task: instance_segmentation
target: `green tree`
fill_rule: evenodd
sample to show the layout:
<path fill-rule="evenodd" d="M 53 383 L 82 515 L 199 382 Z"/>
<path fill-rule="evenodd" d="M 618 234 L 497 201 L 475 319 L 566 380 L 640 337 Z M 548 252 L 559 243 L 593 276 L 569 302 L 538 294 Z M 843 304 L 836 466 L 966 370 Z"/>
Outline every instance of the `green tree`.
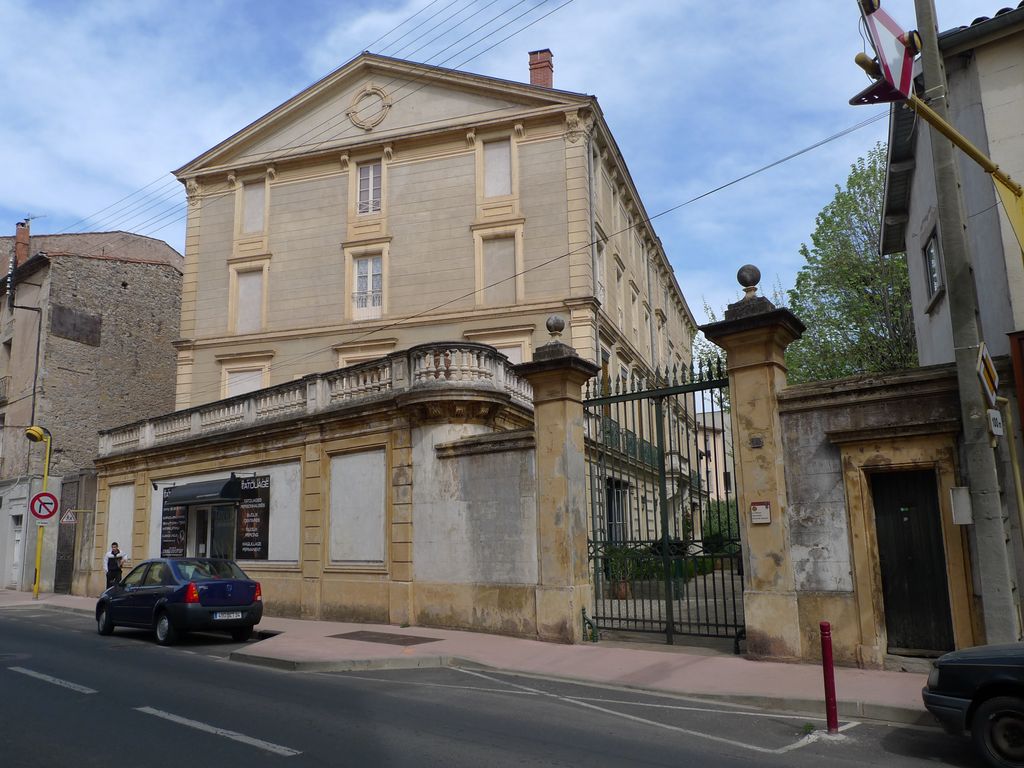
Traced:
<path fill-rule="evenodd" d="M 833 200 L 818 214 L 810 246 L 802 244 L 800 251 L 806 262 L 797 275 L 794 288 L 788 291 L 789 307 L 808 327 L 803 337 L 788 348 L 786 355 L 789 383 L 826 380 L 867 372 L 881 372 L 916 367 L 917 361 L 907 265 L 904 253 L 885 255 L 878 254 L 886 165 L 886 146 L 880 142 L 852 166 L 845 189 L 837 185 Z"/>

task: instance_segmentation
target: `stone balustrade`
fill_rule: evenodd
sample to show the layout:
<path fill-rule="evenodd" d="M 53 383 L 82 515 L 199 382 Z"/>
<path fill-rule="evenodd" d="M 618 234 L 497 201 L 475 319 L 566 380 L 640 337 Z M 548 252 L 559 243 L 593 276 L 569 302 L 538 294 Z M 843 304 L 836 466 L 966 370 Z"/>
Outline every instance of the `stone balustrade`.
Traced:
<path fill-rule="evenodd" d="M 428 388 L 442 398 L 446 390 L 457 396 L 458 389 L 473 389 L 507 394 L 513 402 L 529 410 L 533 408 L 532 389 L 527 381 L 519 377 L 505 357 L 489 346 L 465 342 L 449 342 L 420 345 L 379 359 L 320 374 L 313 374 L 298 380 L 101 432 L 98 456 L 104 457 L 192 439 L 206 435 L 342 408 L 382 396 Z"/>

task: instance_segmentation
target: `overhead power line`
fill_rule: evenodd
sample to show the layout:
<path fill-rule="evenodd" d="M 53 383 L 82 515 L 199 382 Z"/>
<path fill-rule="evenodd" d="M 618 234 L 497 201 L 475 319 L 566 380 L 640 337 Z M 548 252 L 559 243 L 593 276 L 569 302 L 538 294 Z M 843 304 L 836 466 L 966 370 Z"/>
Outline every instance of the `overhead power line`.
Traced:
<path fill-rule="evenodd" d="M 416 313 L 399 318 L 372 330 L 341 330 L 333 338 L 331 344 L 303 353 L 285 357 L 267 366 L 268 371 L 296 364 L 330 351 L 338 344 L 338 336 L 346 337 L 348 343 L 357 343 L 443 309 L 503 283 L 533 271 L 541 269 L 574 254 L 591 249 L 598 241 L 591 241 L 577 248 L 557 255 L 547 260 L 475 290 L 464 293 Z M 820 140 L 688 199 L 647 218 L 641 218 L 631 225 L 609 235 L 611 237 L 631 231 L 644 224 L 667 215 L 706 198 L 714 194 L 781 165 L 887 117 L 888 112 L 881 112 Z M 201 387 L 192 394 L 203 395 L 219 392 L 219 387 Z M 352 339 L 347 338 L 349 334 L 357 334 Z"/>

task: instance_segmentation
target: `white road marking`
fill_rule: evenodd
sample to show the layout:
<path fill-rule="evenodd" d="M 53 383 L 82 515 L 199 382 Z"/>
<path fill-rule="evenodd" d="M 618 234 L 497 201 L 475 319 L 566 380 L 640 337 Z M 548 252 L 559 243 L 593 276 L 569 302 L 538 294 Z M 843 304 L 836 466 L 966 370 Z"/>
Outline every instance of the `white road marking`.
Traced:
<path fill-rule="evenodd" d="M 716 707 L 693 707 L 665 704 L 640 702 L 625 700 L 593 698 L 582 696 L 568 696 L 565 698 L 611 704 L 619 704 L 632 706 L 708 713 L 777 719 L 786 719 L 799 720 L 804 722 L 815 721 L 827 721 L 825 717 L 800 714 L 769 713 L 758 711 L 737 711 L 733 709 L 720 709 Z"/>
<path fill-rule="evenodd" d="M 502 683 L 540 695 L 550 697 L 571 704 L 598 711 L 620 718 L 687 735 L 765 754 L 783 754 L 817 741 L 820 737 L 812 733 L 789 745 L 774 749 L 755 745 L 663 723 L 617 711 L 586 702 L 576 698 L 567 697 L 496 678 L 471 670 L 455 667 L 457 671 L 497 683 Z M 845 727 L 853 727 L 858 723 L 850 723 Z"/>
<path fill-rule="evenodd" d="M 38 672 L 21 667 L 8 667 L 9 670 L 22 674 L 56 685 L 84 694 L 96 694 L 96 690 Z"/>
<path fill-rule="evenodd" d="M 136 711 L 162 718 L 171 722 L 220 736 L 282 756 L 295 756 L 301 754 L 300 751 L 251 737 L 232 731 L 182 717 L 149 707 L 136 707 Z"/>

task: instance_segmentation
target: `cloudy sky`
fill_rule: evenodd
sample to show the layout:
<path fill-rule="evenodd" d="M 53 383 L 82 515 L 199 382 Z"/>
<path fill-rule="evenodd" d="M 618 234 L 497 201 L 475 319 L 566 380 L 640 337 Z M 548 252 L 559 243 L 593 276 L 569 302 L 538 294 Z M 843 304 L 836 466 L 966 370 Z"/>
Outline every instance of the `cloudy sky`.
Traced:
<path fill-rule="evenodd" d="M 0 77 L 5 115 L 0 120 L 0 234 L 13 234 L 15 222 L 31 214 L 33 234 L 125 229 L 160 238 L 183 250 L 184 193 L 170 173 L 364 50 L 498 77 L 528 82 L 527 51 L 548 47 L 554 52 L 555 87 L 597 95 L 651 217 L 867 120 L 887 114 L 886 107 L 850 107 L 847 100 L 868 83 L 852 57 L 865 47 L 855 0 L 448 0 L 0 0 Z M 717 311 L 740 294 L 734 278 L 739 266 L 751 262 L 762 268 L 764 289 L 791 287 L 817 214 L 847 177 L 850 165 L 886 134 L 884 117 L 783 164 L 657 218 L 654 222 L 695 316 L 703 321 L 705 300 Z M 1000 0 L 935 0 L 941 30 L 963 25 L 1001 8 Z M 907 29 L 915 26 L 913 0 L 883 0 L 883 7 Z"/>

